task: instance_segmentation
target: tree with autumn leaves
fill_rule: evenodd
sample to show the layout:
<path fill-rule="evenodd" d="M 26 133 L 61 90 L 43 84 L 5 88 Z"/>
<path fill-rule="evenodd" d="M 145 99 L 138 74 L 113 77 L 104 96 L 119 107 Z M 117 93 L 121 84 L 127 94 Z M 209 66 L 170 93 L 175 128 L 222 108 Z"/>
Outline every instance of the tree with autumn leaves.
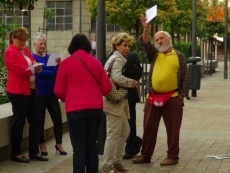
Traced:
<path fill-rule="evenodd" d="M 105 0 L 106 24 L 116 24 L 120 25 L 123 30 L 130 33 L 134 31 L 136 38 L 141 31 L 141 27 L 139 19 L 140 15 L 144 13 L 147 9 L 157 4 L 158 8 L 158 13 L 156 18 L 151 21 L 152 26 L 157 25 L 161 25 L 162 29 L 167 31 L 173 36 L 175 35 L 191 33 L 192 31 L 192 0 L 172 0 L 168 1 L 162 0 Z M 212 2 L 211 4 L 206 0 L 197 0 L 197 35 L 201 37 L 206 37 L 212 30 L 216 33 L 223 33 L 223 22 L 221 21 L 214 24 L 209 22 L 207 19 L 207 15 L 212 13 L 209 9 L 216 10 L 216 5 Z M 87 0 L 88 9 L 91 13 L 92 17 L 96 17 L 97 13 L 97 0 Z M 214 14 L 220 15 L 220 11 L 216 12 L 218 13 L 213 13 Z M 223 13 L 221 10 L 221 14 Z M 214 0 L 213 1 L 218 1 Z"/>
<path fill-rule="evenodd" d="M 205 13 L 203 13 L 203 16 L 198 19 L 198 31 L 197 35 L 201 38 L 207 38 L 211 37 L 215 34 L 219 34 L 217 35 L 222 36 L 224 35 L 224 4 L 219 3 L 218 0 L 212 0 L 211 3 L 208 3 L 208 0 L 206 0 L 203 2 L 205 6 Z M 207 4 L 209 5 L 206 5 Z"/>

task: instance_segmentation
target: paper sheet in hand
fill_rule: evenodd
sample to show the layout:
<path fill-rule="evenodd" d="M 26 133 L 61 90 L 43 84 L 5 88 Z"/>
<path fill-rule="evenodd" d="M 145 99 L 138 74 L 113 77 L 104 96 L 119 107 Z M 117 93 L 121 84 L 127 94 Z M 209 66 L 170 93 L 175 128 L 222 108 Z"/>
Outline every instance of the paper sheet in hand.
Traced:
<path fill-rule="evenodd" d="M 47 65 L 48 66 L 56 66 L 57 64 L 56 60 L 57 58 L 61 58 L 61 54 L 57 53 L 51 53 L 48 60 Z"/>
<path fill-rule="evenodd" d="M 156 5 L 151 8 L 147 10 L 146 10 L 145 14 L 146 12 L 146 17 L 147 19 L 146 23 L 150 22 L 155 16 L 156 18 L 157 12 L 157 5 Z"/>
<path fill-rule="evenodd" d="M 40 63 L 37 63 L 35 64 L 34 64 L 27 68 L 27 70 L 33 70 L 35 66 L 36 67 L 44 64 Z"/>

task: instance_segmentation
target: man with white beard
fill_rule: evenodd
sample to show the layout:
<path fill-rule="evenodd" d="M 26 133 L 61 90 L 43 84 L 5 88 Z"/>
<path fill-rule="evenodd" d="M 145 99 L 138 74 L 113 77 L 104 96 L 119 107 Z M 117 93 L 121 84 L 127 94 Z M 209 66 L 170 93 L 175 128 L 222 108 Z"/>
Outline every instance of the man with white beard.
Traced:
<path fill-rule="evenodd" d="M 182 53 L 176 50 L 172 46 L 172 42 L 170 34 L 164 31 L 159 31 L 154 35 L 155 47 L 150 43 L 149 38 L 150 23 L 146 23 L 146 17 L 142 15 L 140 18 L 143 28 L 143 33 L 139 40 L 142 45 L 144 50 L 147 54 L 147 57 L 151 65 L 146 88 L 147 93 L 144 111 L 144 121 L 143 125 L 144 130 L 142 143 L 141 156 L 138 157 L 132 160 L 133 164 L 150 163 L 155 148 L 156 142 L 160 119 L 162 117 L 166 128 L 168 149 L 167 152 L 167 158 L 159 164 L 163 166 L 178 164 L 179 156 L 179 140 L 181 124 L 183 115 L 184 97 L 188 98 L 189 88 L 189 77 L 186 60 Z"/>

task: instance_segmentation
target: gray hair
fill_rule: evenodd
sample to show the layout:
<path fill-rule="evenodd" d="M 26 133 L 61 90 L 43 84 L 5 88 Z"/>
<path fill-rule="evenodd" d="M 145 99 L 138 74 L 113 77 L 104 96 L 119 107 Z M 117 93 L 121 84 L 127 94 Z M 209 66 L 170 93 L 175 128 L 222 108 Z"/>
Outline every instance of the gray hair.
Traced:
<path fill-rule="evenodd" d="M 34 43 L 36 43 L 41 39 L 46 39 L 46 35 L 44 33 L 38 32 L 34 35 Z"/>
<path fill-rule="evenodd" d="M 162 33 L 166 35 L 170 41 L 170 47 L 172 47 L 172 39 L 170 34 L 168 33 L 170 32 L 164 31 L 158 31 L 158 33 Z"/>

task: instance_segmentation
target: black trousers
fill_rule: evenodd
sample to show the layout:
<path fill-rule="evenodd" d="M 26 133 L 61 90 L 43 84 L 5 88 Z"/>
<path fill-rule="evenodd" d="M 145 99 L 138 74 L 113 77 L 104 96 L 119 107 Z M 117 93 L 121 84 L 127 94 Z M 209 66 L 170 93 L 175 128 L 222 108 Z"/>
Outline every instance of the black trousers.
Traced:
<path fill-rule="evenodd" d="M 41 114 L 41 129 L 40 134 L 39 143 L 45 143 L 44 134 L 44 129 L 45 119 L 46 109 L 47 109 L 51 117 L 53 124 L 54 133 L 55 135 L 55 139 L 57 144 L 62 144 L 62 120 L 61 111 L 58 99 L 57 98 L 55 95 L 46 95 L 44 96 L 38 96 L 39 107 Z"/>
<path fill-rule="evenodd" d="M 125 149 L 125 153 L 128 154 L 133 155 L 134 145 L 134 143 L 136 139 L 136 102 L 128 101 L 129 105 L 130 113 L 130 119 L 128 120 L 129 122 L 130 129 L 130 133 L 127 139 Z"/>
<path fill-rule="evenodd" d="M 74 154 L 73 155 L 73 173 L 98 173 L 98 164 L 99 162 L 97 146 L 97 139 L 102 116 L 102 112 L 103 113 L 101 109 L 86 109 L 84 110 L 75 111 L 71 112 L 67 112 L 68 125 L 69 129 L 69 133 Z"/>
<path fill-rule="evenodd" d="M 11 133 L 12 156 L 22 154 L 21 149 L 22 142 L 23 136 L 23 131 L 25 123 L 27 118 L 29 125 L 29 155 L 34 155 L 39 153 L 38 143 L 39 139 L 41 123 L 41 118 L 39 110 L 37 98 L 36 93 L 34 89 L 31 89 L 31 92 L 29 96 L 25 95 L 17 94 L 7 93 L 10 101 L 11 101 L 13 114 L 13 121 Z"/>

